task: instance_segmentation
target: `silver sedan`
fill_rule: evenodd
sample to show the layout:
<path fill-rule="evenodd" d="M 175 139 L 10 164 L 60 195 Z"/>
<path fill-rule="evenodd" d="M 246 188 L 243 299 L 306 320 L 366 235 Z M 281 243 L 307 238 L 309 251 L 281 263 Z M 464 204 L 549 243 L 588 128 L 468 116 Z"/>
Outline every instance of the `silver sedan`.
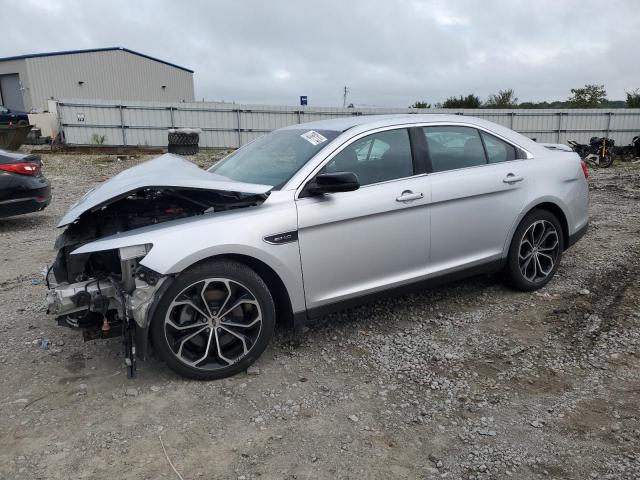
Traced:
<path fill-rule="evenodd" d="M 169 367 L 190 378 L 219 379 L 246 369 L 265 350 L 277 322 L 304 323 L 329 312 L 408 288 L 421 287 L 479 273 L 502 271 L 513 288 L 528 291 L 543 287 L 555 274 L 563 252 L 584 235 L 588 222 L 587 168 L 575 153 L 548 148 L 498 124 L 464 116 L 430 115 L 398 115 L 394 116 L 357 116 L 290 126 L 260 137 L 204 171 L 177 156 L 164 155 L 125 171 L 85 195 L 63 218 L 58 226 L 66 229 L 57 241 L 58 255 L 48 274 L 48 309 L 62 324 L 88 331 L 94 338 L 125 334 L 127 364 L 134 373 L 136 357 L 145 358 L 149 341 Z"/>

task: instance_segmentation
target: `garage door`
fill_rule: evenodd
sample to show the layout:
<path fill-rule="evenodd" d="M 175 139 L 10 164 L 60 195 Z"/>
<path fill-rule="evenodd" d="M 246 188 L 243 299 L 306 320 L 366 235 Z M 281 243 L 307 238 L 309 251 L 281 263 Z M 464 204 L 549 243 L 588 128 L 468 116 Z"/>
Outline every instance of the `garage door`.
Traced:
<path fill-rule="evenodd" d="M 0 92 L 2 99 L 2 104 L 9 109 L 15 110 L 24 111 L 24 106 L 22 94 L 20 87 L 19 77 L 18 74 L 9 74 L 7 75 L 0 75 Z"/>

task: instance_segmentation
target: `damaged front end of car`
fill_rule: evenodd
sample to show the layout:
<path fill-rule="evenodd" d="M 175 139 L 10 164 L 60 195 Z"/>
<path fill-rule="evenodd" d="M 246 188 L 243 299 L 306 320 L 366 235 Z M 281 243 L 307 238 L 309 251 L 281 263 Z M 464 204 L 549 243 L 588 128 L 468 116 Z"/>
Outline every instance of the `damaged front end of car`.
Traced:
<path fill-rule="evenodd" d="M 125 171 L 88 193 L 68 211 L 58 226 L 66 228 L 56 241 L 57 257 L 46 273 L 47 293 L 47 312 L 55 317 L 60 325 L 81 330 L 85 340 L 116 337 L 122 337 L 125 348 L 125 360 L 129 376 L 135 375 L 137 358 L 144 359 L 147 352 L 149 327 L 156 304 L 173 280 L 173 275 L 158 273 L 140 263 L 153 247 L 153 242 L 126 245 L 115 248 L 90 248 L 93 242 L 120 238 L 126 232 L 135 231 L 160 224 L 176 227 L 181 220 L 205 220 L 218 212 L 260 205 L 268 196 L 268 186 L 245 185 L 229 182 L 173 155 L 164 155 L 155 159 Z"/>
<path fill-rule="evenodd" d="M 122 337 L 125 348 L 125 360 L 129 376 L 134 376 L 136 369 L 136 359 L 146 357 L 148 331 L 153 304 L 157 293 L 171 282 L 171 276 L 162 276 L 140 265 L 139 260 L 152 248 L 150 244 L 120 248 L 115 251 L 107 251 L 86 260 L 88 264 L 92 264 L 102 257 L 104 269 L 98 272 L 87 264 L 83 273 L 78 276 L 81 280 L 72 282 L 60 281 L 56 274 L 64 260 L 65 254 L 61 254 L 47 273 L 47 313 L 55 315 L 59 325 L 81 330 L 85 341 L 117 337 Z M 117 258 L 117 267 L 106 267 Z M 78 264 L 78 260 L 74 258 L 73 263 Z"/>

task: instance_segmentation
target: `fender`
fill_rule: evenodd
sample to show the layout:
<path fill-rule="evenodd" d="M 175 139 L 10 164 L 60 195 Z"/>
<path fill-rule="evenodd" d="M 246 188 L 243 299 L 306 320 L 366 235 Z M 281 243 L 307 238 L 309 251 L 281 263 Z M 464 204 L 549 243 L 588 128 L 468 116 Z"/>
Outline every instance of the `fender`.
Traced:
<path fill-rule="evenodd" d="M 555 205 L 562 211 L 568 226 L 569 234 L 571 234 L 571 225 L 569 213 L 569 210 L 565 202 L 559 197 L 547 195 L 548 196 L 539 197 L 532 200 L 527 204 L 523 208 L 511 226 L 508 236 L 503 247 L 502 258 L 506 260 L 513 237 L 517 228 L 525 216 L 532 210 L 538 206 L 546 203 Z M 558 220 L 562 222 L 562 218 Z"/>
<path fill-rule="evenodd" d="M 288 291 L 294 313 L 306 309 L 298 242 L 271 244 L 264 240 L 265 236 L 285 231 L 297 231 L 297 217 L 295 213 L 295 206 L 292 201 L 287 208 L 275 208 L 268 223 L 252 216 L 262 207 L 256 207 L 253 212 L 245 211 L 242 217 L 235 214 L 217 214 L 209 218 L 193 217 L 145 227 L 104 238 L 88 243 L 73 251 L 72 255 L 89 253 L 139 245 L 151 245 L 150 250 L 141 260 L 140 264 L 162 275 L 170 275 L 180 273 L 199 261 L 215 256 L 235 254 L 252 257 L 269 266 L 280 278 Z"/>

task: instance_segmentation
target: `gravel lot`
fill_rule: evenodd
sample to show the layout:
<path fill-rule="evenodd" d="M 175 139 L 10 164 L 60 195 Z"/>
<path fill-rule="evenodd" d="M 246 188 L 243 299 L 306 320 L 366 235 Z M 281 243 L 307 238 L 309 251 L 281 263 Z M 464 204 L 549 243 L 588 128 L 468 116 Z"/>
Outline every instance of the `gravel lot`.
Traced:
<path fill-rule="evenodd" d="M 139 378 L 127 380 L 118 339 L 83 344 L 80 334 L 58 326 L 45 313 L 40 271 L 54 257 L 55 224 L 68 206 L 93 185 L 144 159 L 118 160 L 114 157 L 43 155 L 44 169 L 54 188 L 54 201 L 45 212 L 0 221 L 0 479 L 178 479 L 167 459 L 185 479 L 447 478 L 452 479 L 599 478 L 640 479 L 640 165 L 629 165 L 591 172 L 591 227 L 586 237 L 565 254 L 557 277 L 545 289 L 532 294 L 510 291 L 495 277 L 480 277 L 346 311 L 325 318 L 299 334 L 282 327 L 254 370 L 227 380 L 207 383 L 184 380 L 170 372 L 155 356 L 139 365 Z M 50 339 L 51 349 L 39 349 L 38 339 Z M 205 165 L 211 160 L 203 153 L 194 160 Z"/>

